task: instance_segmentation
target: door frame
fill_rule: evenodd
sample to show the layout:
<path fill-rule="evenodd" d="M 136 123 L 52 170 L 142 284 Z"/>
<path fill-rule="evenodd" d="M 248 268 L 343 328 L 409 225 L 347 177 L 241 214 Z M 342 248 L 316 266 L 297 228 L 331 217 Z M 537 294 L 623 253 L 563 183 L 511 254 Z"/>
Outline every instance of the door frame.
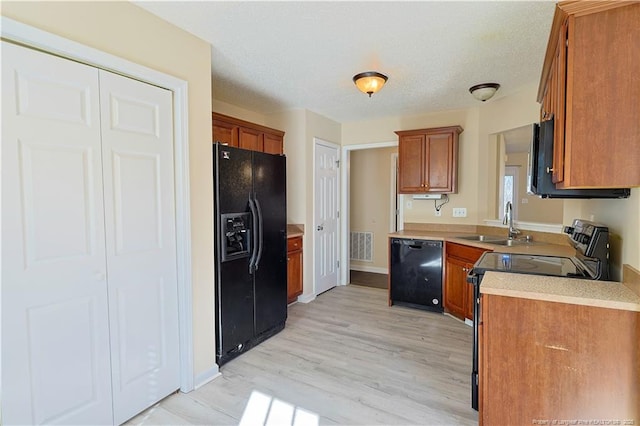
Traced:
<path fill-rule="evenodd" d="M 76 61 L 167 89 L 173 92 L 174 160 L 176 227 L 176 253 L 178 293 L 178 309 L 180 352 L 180 390 L 185 393 L 194 390 L 192 286 L 191 255 L 189 172 L 188 98 L 188 82 L 183 80 L 45 31 L 2 16 L 0 21 L 2 38 L 14 42 L 49 53 Z M 216 364 L 214 368 L 207 372 L 207 376 L 203 381 L 207 381 L 219 374 Z"/>
<path fill-rule="evenodd" d="M 390 232 L 394 232 L 403 230 L 404 223 L 404 201 L 403 194 L 398 193 L 398 167 L 399 155 L 397 152 L 391 155 L 391 166 L 390 177 L 391 181 L 390 190 L 390 203 L 391 201 L 390 210 Z"/>
<path fill-rule="evenodd" d="M 320 145 L 331 148 L 336 150 L 339 163 L 338 168 L 337 183 L 338 191 L 337 197 L 338 199 L 339 213 L 337 234 L 337 242 L 338 258 L 340 262 L 338 274 L 337 285 L 341 285 L 342 265 L 342 260 L 341 239 L 343 234 L 341 232 L 341 222 L 343 214 L 341 199 L 342 189 L 341 185 L 342 179 L 341 169 L 343 169 L 341 149 L 339 145 L 320 138 L 313 137 L 313 163 L 314 167 L 313 172 L 313 202 L 312 213 L 313 217 L 311 249 L 312 247 L 312 257 L 313 298 L 317 297 L 316 288 L 316 257 L 318 254 L 315 249 L 315 234 L 314 230 L 317 225 L 316 208 L 316 181 L 317 177 L 316 162 L 316 147 Z"/>
<path fill-rule="evenodd" d="M 398 146 L 398 140 L 393 141 L 376 143 L 357 144 L 342 146 L 342 161 L 340 173 L 340 193 L 341 197 L 340 204 L 340 210 L 341 214 L 339 219 L 340 233 L 344 237 L 339 240 L 341 244 L 339 257 L 341 267 L 338 285 L 345 285 L 349 284 L 349 271 L 350 267 L 349 250 L 349 245 L 350 213 L 349 206 L 350 196 L 349 192 L 350 184 L 350 155 L 351 151 L 377 148 L 394 147 Z"/>

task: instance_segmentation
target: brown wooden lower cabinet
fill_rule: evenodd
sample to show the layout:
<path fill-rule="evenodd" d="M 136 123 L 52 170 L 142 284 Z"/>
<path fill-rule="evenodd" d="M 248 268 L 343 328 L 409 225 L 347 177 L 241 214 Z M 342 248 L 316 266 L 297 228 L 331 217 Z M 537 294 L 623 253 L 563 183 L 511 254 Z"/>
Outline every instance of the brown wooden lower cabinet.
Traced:
<path fill-rule="evenodd" d="M 444 305 L 445 311 L 458 318 L 463 319 L 467 318 L 473 321 L 473 286 L 467 283 L 466 279 L 468 273 L 479 258 L 486 250 L 469 246 L 446 242 L 446 249 L 445 274 L 444 297 Z"/>
<path fill-rule="evenodd" d="M 302 254 L 302 236 L 287 238 L 287 303 L 291 303 L 297 300 L 297 298 L 303 291 L 303 283 Z"/>
<path fill-rule="evenodd" d="M 585 424 L 640 424 L 640 312 L 483 294 L 482 299 L 480 339 L 480 417 L 480 425 Z"/>

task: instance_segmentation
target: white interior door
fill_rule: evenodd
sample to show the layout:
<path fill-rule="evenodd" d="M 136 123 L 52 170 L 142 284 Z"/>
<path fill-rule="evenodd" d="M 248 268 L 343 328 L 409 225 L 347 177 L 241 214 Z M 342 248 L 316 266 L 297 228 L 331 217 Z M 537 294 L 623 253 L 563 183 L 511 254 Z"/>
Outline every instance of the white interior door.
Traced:
<path fill-rule="evenodd" d="M 339 211 L 338 177 L 339 157 L 339 151 L 337 147 L 326 144 L 315 142 L 315 174 L 314 178 L 315 188 L 314 236 L 315 262 L 314 292 L 317 295 L 334 287 L 338 284 L 338 233 Z"/>
<path fill-rule="evenodd" d="M 122 423 L 179 387 L 178 317 L 173 166 L 172 92 L 61 58 L 3 42 L 2 81 L 2 398 L 2 417 L 7 424 L 101 424 Z"/>
<path fill-rule="evenodd" d="M 112 423 L 109 335 L 101 163 L 98 76 L 97 69 L 2 42 L 2 417 L 7 424 L 81 424 Z"/>
<path fill-rule="evenodd" d="M 170 91 L 100 70 L 100 88 L 108 282 L 111 340 L 114 418 L 116 423 L 121 423 L 179 388 L 179 349 L 173 163 L 172 99 Z"/>

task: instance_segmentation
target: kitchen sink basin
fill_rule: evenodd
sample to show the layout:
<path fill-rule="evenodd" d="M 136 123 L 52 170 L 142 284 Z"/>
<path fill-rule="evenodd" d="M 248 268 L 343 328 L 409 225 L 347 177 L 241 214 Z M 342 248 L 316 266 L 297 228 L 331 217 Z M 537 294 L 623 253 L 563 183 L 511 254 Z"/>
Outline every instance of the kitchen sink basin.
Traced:
<path fill-rule="evenodd" d="M 484 242 L 488 244 L 498 245 L 505 246 L 512 246 L 529 245 L 534 243 L 529 239 L 508 239 L 504 237 L 500 236 L 480 235 L 470 235 L 468 236 L 459 236 L 455 238 L 457 238 L 472 241 Z"/>
<path fill-rule="evenodd" d="M 524 240 L 503 240 L 486 241 L 488 243 L 497 245 L 508 246 L 529 245 L 534 243 L 532 241 Z"/>
<path fill-rule="evenodd" d="M 459 236 L 455 238 L 457 238 L 472 241 L 486 242 L 491 243 L 502 242 L 506 242 L 505 238 L 500 236 L 477 235 L 472 235 L 468 236 Z"/>

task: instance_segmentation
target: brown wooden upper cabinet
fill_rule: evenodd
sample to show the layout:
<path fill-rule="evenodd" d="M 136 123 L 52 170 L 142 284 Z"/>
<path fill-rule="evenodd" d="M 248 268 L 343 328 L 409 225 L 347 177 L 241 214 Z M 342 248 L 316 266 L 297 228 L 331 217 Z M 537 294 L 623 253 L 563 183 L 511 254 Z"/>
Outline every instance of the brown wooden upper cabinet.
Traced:
<path fill-rule="evenodd" d="M 459 134 L 464 130 L 459 126 L 446 127 L 401 131 L 394 132 L 399 136 L 399 159 L 398 192 L 407 194 L 426 193 L 457 193 L 457 172 L 458 144 Z"/>
<path fill-rule="evenodd" d="M 273 154 L 283 154 L 284 134 L 285 132 L 217 113 L 212 113 L 212 123 L 213 143 L 219 142 L 224 144 L 249 150 L 258 151 Z"/>
<path fill-rule="evenodd" d="M 552 178 L 558 188 L 615 188 L 640 186 L 640 58 L 640 2 L 587 1 L 565 1 L 557 4 L 545 58 L 537 99 L 541 104 L 541 120 L 554 119 L 554 152 Z"/>

